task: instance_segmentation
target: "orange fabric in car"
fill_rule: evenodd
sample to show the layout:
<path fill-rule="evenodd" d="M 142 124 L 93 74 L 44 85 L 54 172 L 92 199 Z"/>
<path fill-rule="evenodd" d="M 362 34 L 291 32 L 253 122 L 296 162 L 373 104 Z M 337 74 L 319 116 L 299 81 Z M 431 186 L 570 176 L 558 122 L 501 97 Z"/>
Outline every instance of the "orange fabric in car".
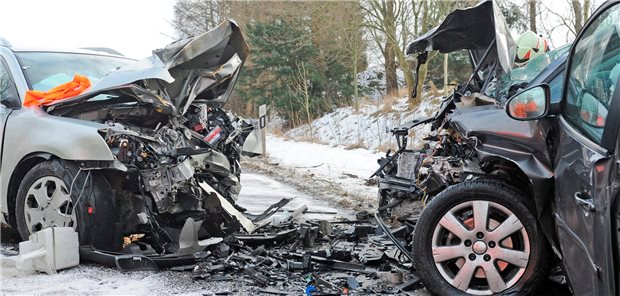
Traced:
<path fill-rule="evenodd" d="M 26 92 L 24 104 L 26 107 L 41 106 L 46 106 L 58 101 L 64 100 L 79 95 L 92 85 L 87 77 L 76 74 L 72 81 L 59 85 L 47 91 L 30 90 Z"/>
<path fill-rule="evenodd" d="M 538 108 L 537 104 L 533 101 L 530 101 L 526 103 L 518 102 L 516 103 L 513 109 L 513 113 L 516 117 L 523 118 L 527 118 L 529 112 L 538 112 Z"/>

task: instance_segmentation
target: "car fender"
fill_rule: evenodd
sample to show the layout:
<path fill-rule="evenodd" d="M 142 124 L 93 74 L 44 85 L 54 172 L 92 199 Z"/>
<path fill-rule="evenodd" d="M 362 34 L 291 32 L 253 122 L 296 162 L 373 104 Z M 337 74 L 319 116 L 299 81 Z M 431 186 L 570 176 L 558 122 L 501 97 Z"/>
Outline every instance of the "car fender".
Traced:
<path fill-rule="evenodd" d="M 4 141 L 2 149 L 2 159 L 0 163 L 0 193 L 2 197 L 1 206 L 3 213 L 8 213 L 8 189 L 11 176 L 19 163 L 30 155 L 38 153 L 46 153 L 65 160 L 84 160 L 113 161 L 115 158 L 102 136 L 98 133 L 99 129 L 109 127 L 102 124 L 70 118 L 66 118 L 49 115 L 38 108 L 23 108 L 13 111 L 6 123 L 4 134 Z"/>

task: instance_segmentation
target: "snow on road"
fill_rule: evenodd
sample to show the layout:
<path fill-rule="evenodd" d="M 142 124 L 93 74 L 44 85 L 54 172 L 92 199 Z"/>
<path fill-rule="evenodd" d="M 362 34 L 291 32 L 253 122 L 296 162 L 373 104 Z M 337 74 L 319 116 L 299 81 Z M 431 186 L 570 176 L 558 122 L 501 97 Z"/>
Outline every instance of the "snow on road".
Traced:
<path fill-rule="evenodd" d="M 285 206 L 282 211 L 273 215 L 273 219 L 282 219 L 285 214 L 294 211 L 305 204 L 308 206 L 308 211 L 313 212 L 304 215 L 299 218 L 308 219 L 332 219 L 336 217 L 346 217 L 351 216 L 350 210 L 342 209 L 338 210 L 323 200 L 318 200 L 285 184 L 266 176 L 254 173 L 244 173 L 242 177 L 243 188 L 241 192 L 237 203 L 247 209 L 250 214 L 259 214 L 273 204 L 278 202 L 283 198 L 295 198 Z"/>
<path fill-rule="evenodd" d="M 337 183 L 345 190 L 350 193 L 360 194 L 370 197 L 376 196 L 377 188 L 373 186 L 364 185 L 366 181 L 374 171 L 378 168 L 377 159 L 384 155 L 383 153 L 377 153 L 364 149 L 352 149 L 348 150 L 341 146 L 333 146 L 304 142 L 293 141 L 274 136 L 268 136 L 267 141 L 267 154 L 271 161 L 292 169 L 306 170 L 314 174 L 316 178 Z"/>
<path fill-rule="evenodd" d="M 122 272 L 109 268 L 93 264 L 83 264 L 77 267 L 61 271 L 57 274 L 52 275 L 42 274 L 22 274 L 12 266 L 9 258 L 0 256 L 2 263 L 0 267 L 0 295 L 7 295 L 123 295 L 211 295 L 216 292 L 231 291 L 238 291 L 232 295 L 259 295 L 252 283 L 236 282 L 214 282 L 196 281 L 191 278 L 191 272 L 162 271 L 158 272 Z M 309 210 L 316 211 L 334 212 L 339 210 L 329 206 L 325 201 L 317 200 L 287 185 L 274 180 L 268 177 L 252 173 L 242 174 L 242 189 L 238 202 L 253 213 L 259 213 L 282 198 L 296 198 L 285 207 L 291 211 L 304 204 L 308 205 Z M 318 215 L 308 214 L 303 218 L 330 218 L 334 215 Z M 340 213 L 346 215 L 348 211 L 339 211 Z M 2 248 L 9 247 L 3 243 Z"/>

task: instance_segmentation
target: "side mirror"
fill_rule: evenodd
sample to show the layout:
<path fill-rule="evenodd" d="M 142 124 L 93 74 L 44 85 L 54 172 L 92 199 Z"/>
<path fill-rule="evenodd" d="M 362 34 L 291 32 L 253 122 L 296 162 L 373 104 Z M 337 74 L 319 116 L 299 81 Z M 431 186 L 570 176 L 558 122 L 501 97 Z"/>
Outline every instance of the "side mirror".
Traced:
<path fill-rule="evenodd" d="M 605 124 L 608 113 L 608 108 L 602 103 L 591 93 L 587 91 L 583 91 L 581 95 L 581 104 L 579 112 L 581 120 L 588 125 L 597 128 L 603 128 Z"/>
<path fill-rule="evenodd" d="M 509 117 L 522 121 L 535 120 L 543 118 L 547 115 L 550 103 L 550 90 L 549 86 L 545 84 L 541 84 L 527 89 L 518 93 L 508 100 L 506 107 L 506 111 Z"/>

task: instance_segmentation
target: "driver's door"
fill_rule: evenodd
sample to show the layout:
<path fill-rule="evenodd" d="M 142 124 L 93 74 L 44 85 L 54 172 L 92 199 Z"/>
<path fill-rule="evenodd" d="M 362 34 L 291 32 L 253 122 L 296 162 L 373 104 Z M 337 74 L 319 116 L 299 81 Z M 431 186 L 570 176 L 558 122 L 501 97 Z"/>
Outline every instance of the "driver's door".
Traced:
<path fill-rule="evenodd" d="M 13 79 L 11 75 L 8 67 L 1 55 L 0 57 L 0 145 L 3 145 L 4 141 L 3 140 L 5 124 L 8 117 L 12 110 L 11 107 L 14 107 L 19 104 L 19 99 L 17 96 L 17 91 Z M 0 157 L 2 154 L 2 146 L 0 146 Z M 1 164 L 1 157 L 0 162 Z"/>
<path fill-rule="evenodd" d="M 620 7 L 617 2 L 604 4 L 595 14 L 584 29 L 573 46 L 567 67 L 566 78 L 560 121 L 559 142 L 555 165 L 555 219 L 560 246 L 563 256 L 562 261 L 572 288 L 576 295 L 614 295 L 616 290 L 614 271 L 612 214 L 615 213 L 614 199 L 617 192 L 613 185 L 618 171 L 617 158 L 617 139 L 620 126 L 620 87 L 616 87 L 620 70 Z"/>

